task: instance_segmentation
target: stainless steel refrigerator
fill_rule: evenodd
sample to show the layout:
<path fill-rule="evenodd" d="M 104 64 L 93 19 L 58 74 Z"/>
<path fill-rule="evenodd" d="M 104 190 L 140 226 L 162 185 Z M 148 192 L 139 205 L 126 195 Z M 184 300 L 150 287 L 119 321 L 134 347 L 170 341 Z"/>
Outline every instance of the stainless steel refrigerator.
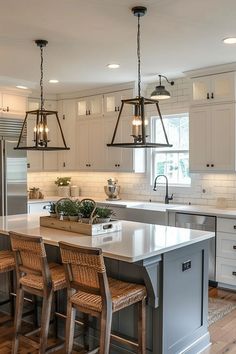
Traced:
<path fill-rule="evenodd" d="M 11 125 L 11 120 L 6 121 L 8 124 L 3 125 L 3 121 L 1 118 L 0 127 L 0 179 L 0 216 L 19 214 L 27 213 L 27 155 L 25 150 L 13 150 L 17 142 L 19 130 L 23 122 L 14 120 Z M 11 128 L 13 124 L 14 129 Z"/>

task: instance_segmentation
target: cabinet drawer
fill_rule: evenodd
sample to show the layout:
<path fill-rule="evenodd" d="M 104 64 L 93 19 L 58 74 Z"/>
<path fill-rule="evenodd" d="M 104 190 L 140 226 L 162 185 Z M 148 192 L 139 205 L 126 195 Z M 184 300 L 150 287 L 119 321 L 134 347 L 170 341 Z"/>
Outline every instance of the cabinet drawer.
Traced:
<path fill-rule="evenodd" d="M 230 233 L 217 232 L 217 256 L 231 259 L 236 260 L 236 234 Z"/>
<path fill-rule="evenodd" d="M 233 233 L 236 235 L 236 219 L 218 218 L 217 219 L 217 231 Z"/>
<path fill-rule="evenodd" d="M 227 259 L 219 257 L 217 257 L 216 260 L 216 281 L 227 284 L 236 286 L 236 260 Z"/>

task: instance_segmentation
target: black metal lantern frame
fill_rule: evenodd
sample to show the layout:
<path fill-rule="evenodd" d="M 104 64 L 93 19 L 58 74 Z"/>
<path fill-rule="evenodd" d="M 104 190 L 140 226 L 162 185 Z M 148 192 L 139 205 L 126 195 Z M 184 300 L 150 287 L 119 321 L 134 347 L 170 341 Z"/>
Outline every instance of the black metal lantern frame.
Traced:
<path fill-rule="evenodd" d="M 121 100 L 121 107 L 116 124 L 112 139 L 110 144 L 106 144 L 108 146 L 127 148 L 149 148 L 172 147 L 168 140 L 167 134 L 165 128 L 159 106 L 158 101 L 152 99 L 141 97 L 135 97 L 137 98 Z M 116 143 L 115 140 L 118 127 L 124 106 L 125 104 L 134 106 L 134 110 L 136 109 L 139 113 L 140 118 L 141 122 L 141 129 L 140 134 L 136 135 L 131 135 L 135 141 L 132 143 Z M 146 134 L 145 117 L 145 105 L 155 105 L 157 110 L 158 115 L 160 119 L 166 143 L 160 143 L 148 142 L 147 139 L 148 135 Z"/>
<path fill-rule="evenodd" d="M 121 108 L 118 116 L 115 128 L 112 139 L 110 144 L 106 145 L 110 147 L 135 148 L 149 148 L 172 147 L 168 140 L 167 134 L 164 125 L 158 102 L 157 100 L 153 99 L 145 98 L 141 96 L 141 77 L 140 42 L 140 17 L 144 16 L 146 12 L 146 7 L 140 6 L 132 8 L 134 16 L 138 17 L 137 45 L 138 72 L 138 97 L 134 98 L 122 100 Z M 160 119 L 165 139 L 165 143 L 147 142 L 148 135 L 146 134 L 146 130 L 145 107 L 148 105 L 155 105 L 158 115 Z M 139 129 L 133 129 L 131 135 L 134 141 L 125 143 L 116 143 L 115 140 L 118 127 L 124 106 L 125 105 L 134 105 L 134 113 L 135 117 L 132 123 L 133 125 L 137 124 Z"/>
<path fill-rule="evenodd" d="M 40 47 L 41 57 L 41 63 L 40 67 L 41 71 L 40 86 L 41 93 L 40 102 L 40 109 L 37 110 L 27 111 L 22 127 L 19 139 L 17 145 L 14 149 L 23 150 L 33 150 L 47 151 L 68 150 L 70 149 L 66 144 L 64 136 L 58 115 L 57 111 L 53 111 L 44 109 L 43 84 L 43 48 L 49 43 L 45 40 L 35 40 L 36 46 Z M 56 119 L 58 125 L 62 140 L 63 144 L 62 146 L 48 146 L 49 141 L 48 136 L 49 131 L 48 124 L 48 117 L 50 120 L 50 117 Z M 25 137 L 25 132 L 27 132 L 27 123 L 28 119 L 32 114 L 35 118 L 35 125 L 33 133 L 32 131 L 34 145 L 30 146 L 27 145 Z"/>

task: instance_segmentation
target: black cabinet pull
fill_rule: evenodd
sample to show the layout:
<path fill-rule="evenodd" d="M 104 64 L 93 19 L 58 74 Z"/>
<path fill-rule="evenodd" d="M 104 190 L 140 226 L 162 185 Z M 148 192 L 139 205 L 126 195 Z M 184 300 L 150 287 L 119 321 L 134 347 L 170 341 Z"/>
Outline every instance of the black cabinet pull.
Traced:
<path fill-rule="evenodd" d="M 234 244 L 233 249 L 236 250 L 236 245 L 235 246 Z"/>
<path fill-rule="evenodd" d="M 234 230 L 236 230 L 236 225 L 233 226 Z"/>
<path fill-rule="evenodd" d="M 88 115 L 88 111 L 86 109 L 86 115 Z"/>
<path fill-rule="evenodd" d="M 212 91 L 211 96 L 211 98 L 214 99 L 214 93 Z"/>
<path fill-rule="evenodd" d="M 117 110 L 119 113 L 120 108 L 118 105 Z"/>
<path fill-rule="evenodd" d="M 115 167 L 117 167 L 117 164 L 115 164 Z"/>
<path fill-rule="evenodd" d="M 115 105 L 115 113 L 117 111 L 117 107 Z"/>
<path fill-rule="evenodd" d="M 206 167 L 209 167 L 211 165 L 207 164 L 206 163 Z"/>
<path fill-rule="evenodd" d="M 65 120 L 65 114 L 63 114 L 63 120 Z"/>
<path fill-rule="evenodd" d="M 30 168 L 30 163 L 27 163 L 27 168 Z"/>
<path fill-rule="evenodd" d="M 120 164 L 118 164 L 117 167 L 120 167 Z"/>
<path fill-rule="evenodd" d="M 207 95 L 207 99 L 210 99 L 210 96 L 208 92 Z"/>
<path fill-rule="evenodd" d="M 88 112 L 90 112 L 87 114 L 91 115 L 90 109 Z"/>
<path fill-rule="evenodd" d="M 214 167 L 214 164 L 211 164 L 211 167 Z"/>
<path fill-rule="evenodd" d="M 63 167 L 66 167 L 66 163 L 64 161 L 63 163 Z"/>
<path fill-rule="evenodd" d="M 233 271 L 232 274 L 234 276 L 236 276 L 236 271 Z"/>

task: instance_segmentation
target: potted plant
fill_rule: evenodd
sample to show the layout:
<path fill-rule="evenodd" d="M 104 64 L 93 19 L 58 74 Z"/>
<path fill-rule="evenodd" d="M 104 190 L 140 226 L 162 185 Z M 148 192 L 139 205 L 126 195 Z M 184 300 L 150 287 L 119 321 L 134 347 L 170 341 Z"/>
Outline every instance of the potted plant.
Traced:
<path fill-rule="evenodd" d="M 57 217 L 61 220 L 67 220 L 69 219 L 69 215 L 68 212 L 69 208 L 68 206 L 70 202 L 70 199 L 66 198 L 61 198 L 56 204 L 56 209 Z"/>
<path fill-rule="evenodd" d="M 115 215 L 115 214 L 112 209 L 110 209 L 107 207 L 97 207 L 96 210 L 96 222 L 99 223 L 109 222 L 111 219 L 111 217 Z"/>
<path fill-rule="evenodd" d="M 84 223 L 93 223 L 94 215 L 93 216 L 96 207 L 96 203 L 93 200 L 89 199 L 85 199 L 81 201 L 78 208 L 80 221 Z"/>
<path fill-rule="evenodd" d="M 57 177 L 55 183 L 58 187 L 58 195 L 62 197 L 69 197 L 70 195 L 70 189 L 71 177 Z"/>
<path fill-rule="evenodd" d="M 68 215 L 70 221 L 77 221 L 79 217 L 79 200 L 72 200 L 65 202 L 66 204 L 66 211 Z"/>
<path fill-rule="evenodd" d="M 57 215 L 56 210 L 56 203 L 50 202 L 49 204 L 44 206 L 43 209 L 49 210 L 47 211 L 50 213 L 50 217 L 54 217 L 54 219 Z"/>

